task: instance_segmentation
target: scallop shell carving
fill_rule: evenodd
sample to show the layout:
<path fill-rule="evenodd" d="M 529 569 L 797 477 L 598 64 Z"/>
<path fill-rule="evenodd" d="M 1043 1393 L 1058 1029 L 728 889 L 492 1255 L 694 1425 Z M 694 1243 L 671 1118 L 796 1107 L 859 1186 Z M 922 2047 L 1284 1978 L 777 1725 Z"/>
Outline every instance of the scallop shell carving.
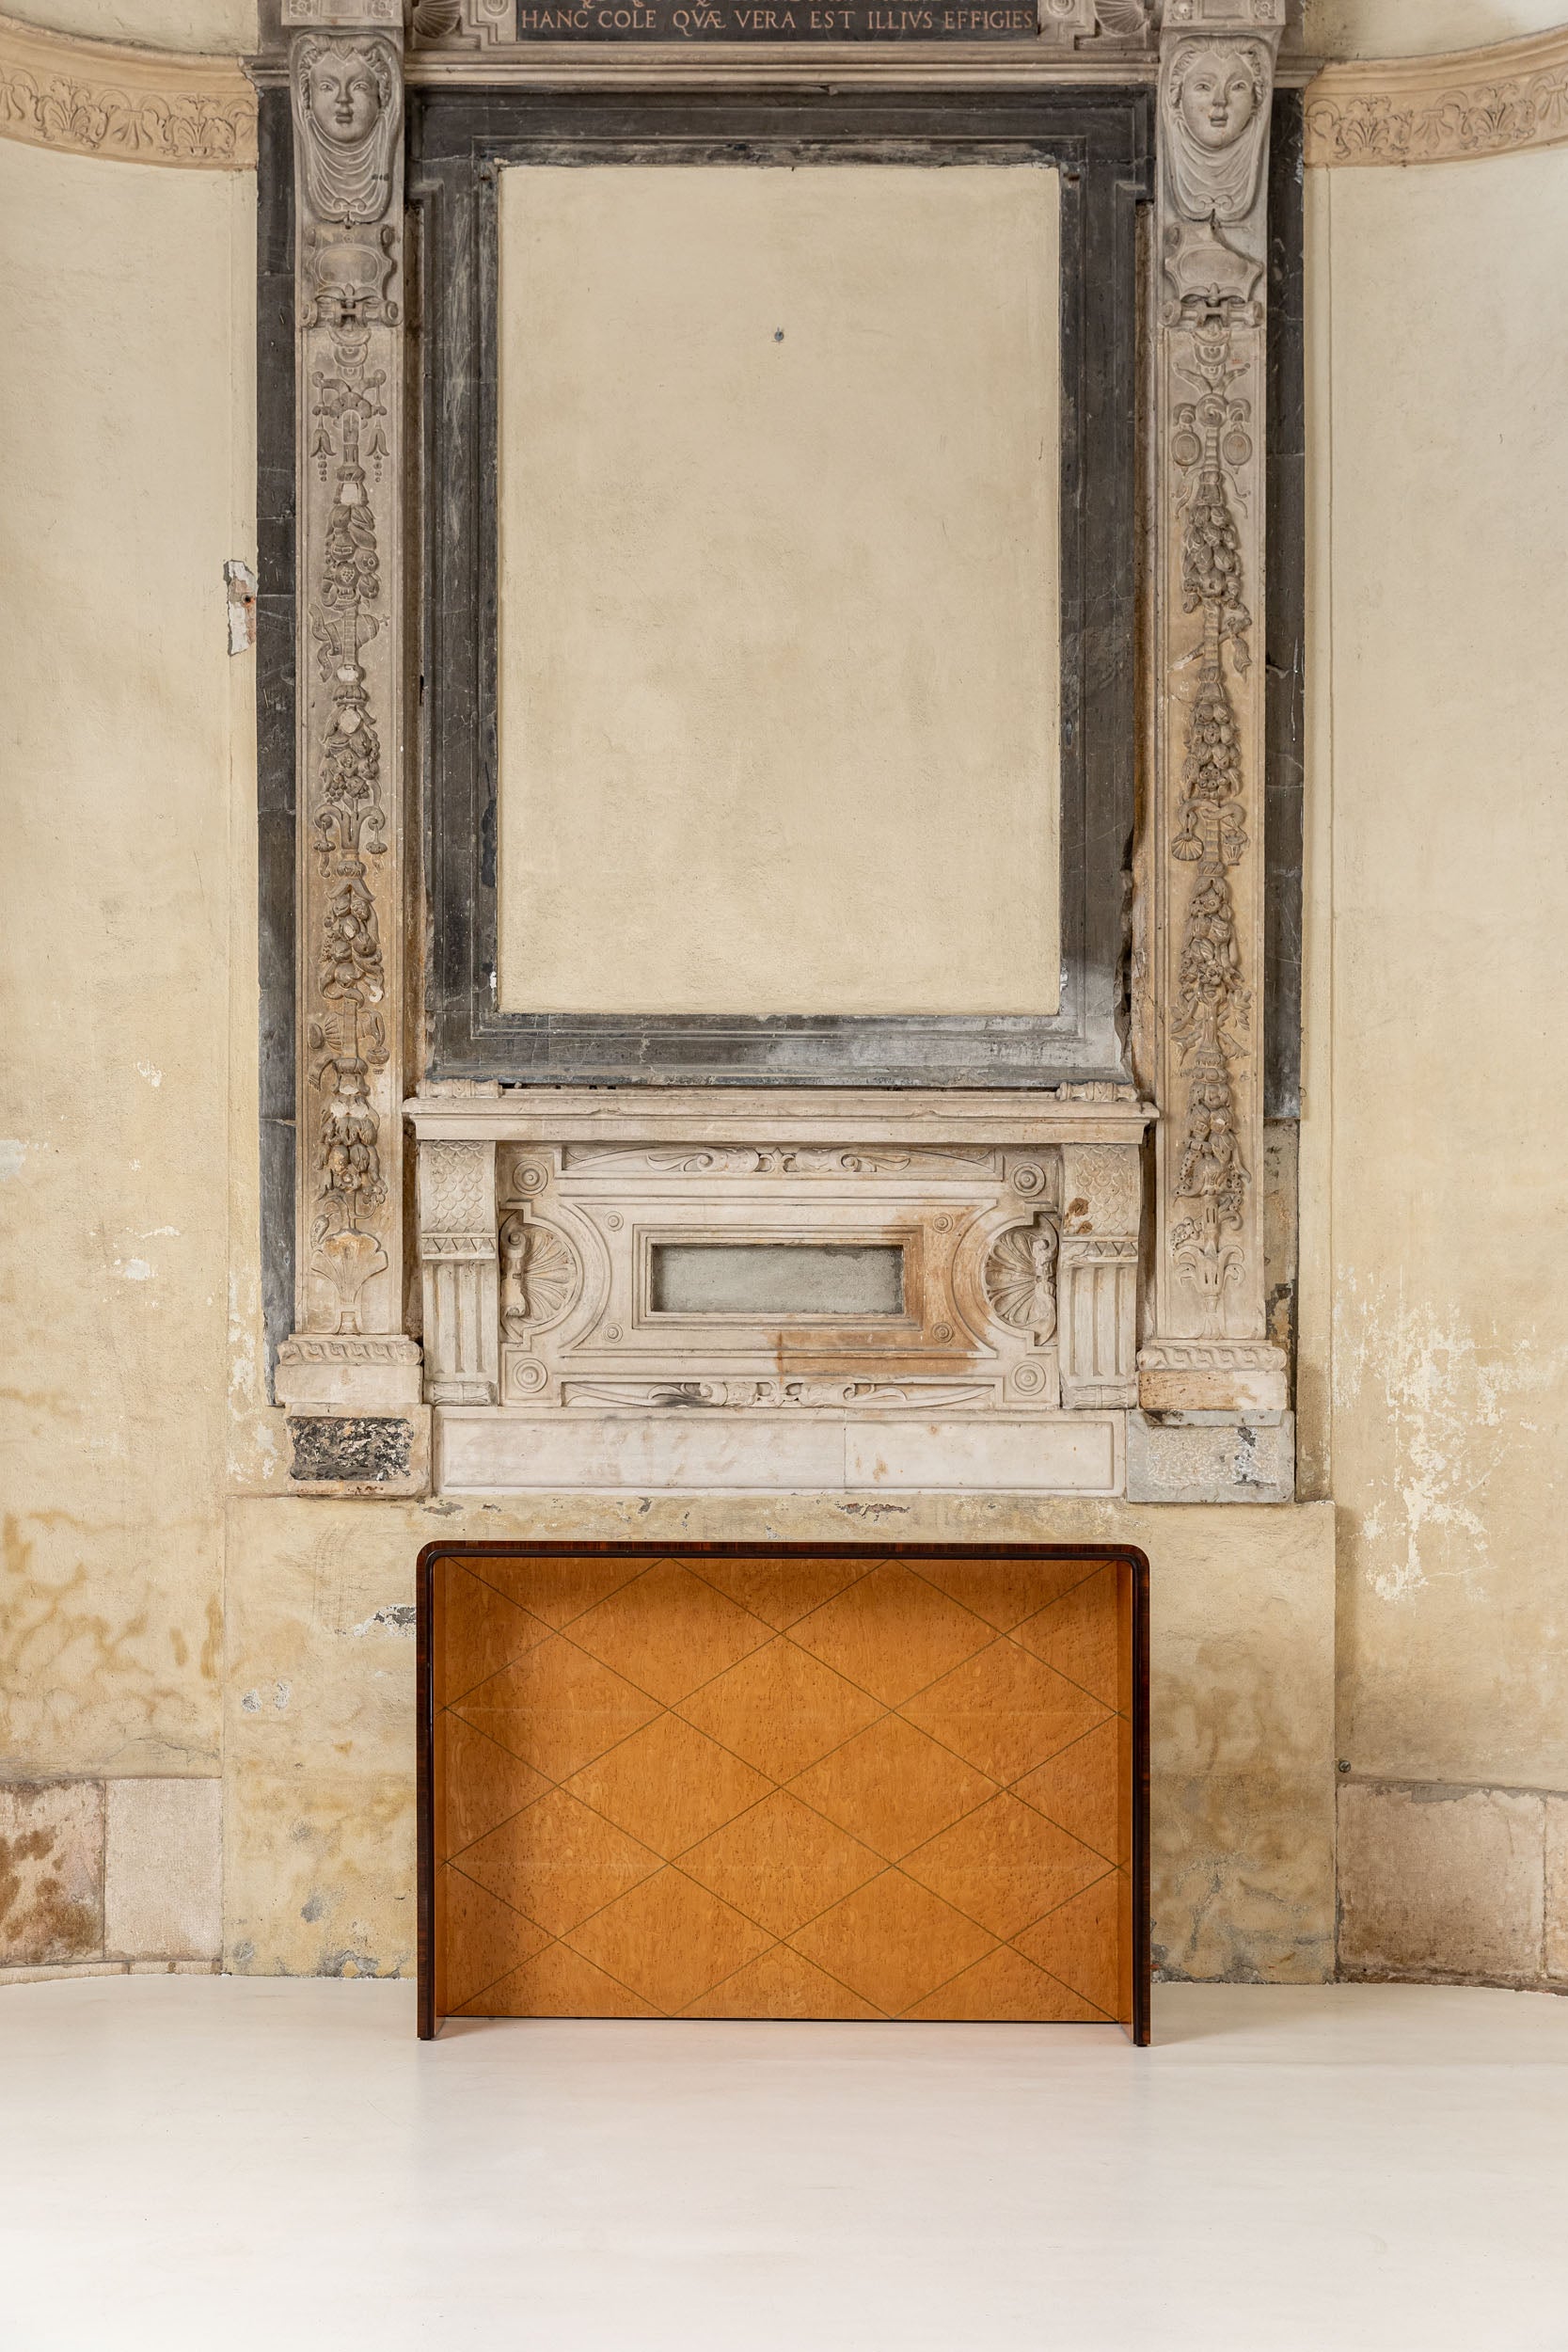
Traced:
<path fill-rule="evenodd" d="M 1010 1229 L 998 1237 L 986 1261 L 983 1279 L 987 1297 L 997 1318 L 1013 1328 L 1031 1331 L 1038 1343 L 1053 1337 L 1056 1327 L 1056 1268 L 1060 1239 L 1053 1220 L 1041 1216 L 1031 1223 Z"/>
<path fill-rule="evenodd" d="M 581 1280 L 577 1253 L 555 1229 L 514 1214 L 505 1219 L 499 1232 L 501 1269 L 501 1325 L 509 1339 L 525 1338 L 530 1327 L 548 1324 L 563 1313 L 576 1295 Z"/>

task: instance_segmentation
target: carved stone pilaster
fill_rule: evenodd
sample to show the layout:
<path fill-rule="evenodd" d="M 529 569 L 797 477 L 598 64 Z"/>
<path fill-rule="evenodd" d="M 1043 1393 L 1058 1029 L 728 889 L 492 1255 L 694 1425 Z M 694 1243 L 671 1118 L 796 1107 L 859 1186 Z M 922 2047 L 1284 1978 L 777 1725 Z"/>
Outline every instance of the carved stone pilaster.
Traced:
<path fill-rule="evenodd" d="M 1267 149 L 1273 75 L 1285 0 L 1166 0 L 1162 27 L 1156 233 L 1155 532 L 1157 725 L 1152 834 L 1159 1106 L 1151 1323 L 1138 1364 L 1145 1408 L 1229 1410 L 1285 1405 L 1285 1358 L 1267 1342 L 1261 1227 L 1264 675 L 1262 662 Z"/>
<path fill-rule="evenodd" d="M 299 1168 L 296 1331 L 280 1366 L 279 1391 L 294 1420 L 307 1409 L 301 1348 L 321 1336 L 342 1343 L 337 1409 L 345 1414 L 384 1402 L 387 1341 L 397 1339 L 400 1369 L 418 1353 L 403 1336 L 402 1073 L 399 1064 L 403 870 L 402 564 L 403 515 L 403 41 L 401 0 L 285 0 L 295 151 L 299 596 L 297 796 L 299 812 Z"/>
<path fill-rule="evenodd" d="M 1069 1409 L 1124 1406 L 1137 1404 L 1136 1324 L 1141 1195 L 1140 1154 L 1125 1146 L 1069 1145 L 1062 1153 L 1062 1233 L 1058 1276 L 1060 1298 L 1059 1339 L 1063 1406 Z"/>
<path fill-rule="evenodd" d="M 419 1244 L 422 1273 L 426 1400 L 440 1405 L 494 1405 L 499 1395 L 499 1322 L 495 1142 L 437 1140 L 421 1143 L 419 1152 Z"/>

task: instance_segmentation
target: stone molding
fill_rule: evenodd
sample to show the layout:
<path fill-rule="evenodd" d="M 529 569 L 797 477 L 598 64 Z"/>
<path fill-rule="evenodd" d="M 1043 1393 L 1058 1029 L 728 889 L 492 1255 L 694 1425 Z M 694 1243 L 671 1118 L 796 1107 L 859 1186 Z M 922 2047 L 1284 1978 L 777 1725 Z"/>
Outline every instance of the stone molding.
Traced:
<path fill-rule="evenodd" d="M 0 13 L 0 136 L 60 151 L 190 169 L 243 171 L 256 168 L 256 92 L 237 61 L 218 56 L 170 53 L 81 39 L 34 27 Z"/>
<path fill-rule="evenodd" d="M 1545 33 L 1481 49 L 1406 58 L 1360 60 L 1329 65 L 1316 76 L 1305 92 L 1306 162 L 1308 167 L 1397 166 L 1472 159 L 1568 143 L 1568 29 L 1567 25 Z"/>

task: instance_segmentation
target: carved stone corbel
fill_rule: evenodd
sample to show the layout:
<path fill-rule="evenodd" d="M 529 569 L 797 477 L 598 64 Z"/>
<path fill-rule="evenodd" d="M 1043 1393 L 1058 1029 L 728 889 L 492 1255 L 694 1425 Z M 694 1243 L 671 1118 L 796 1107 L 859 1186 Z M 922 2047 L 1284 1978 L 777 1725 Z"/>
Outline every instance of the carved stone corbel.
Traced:
<path fill-rule="evenodd" d="M 1139 1400 L 1146 1410 L 1243 1412 L 1285 1406 L 1285 1356 L 1267 1340 L 1261 1228 L 1264 677 L 1263 643 L 1267 149 L 1274 68 L 1285 0 L 1166 0 L 1162 25 L 1156 236 L 1155 446 L 1156 736 L 1150 859 L 1154 913 L 1158 1121 L 1150 1320 L 1139 1359 Z"/>
<path fill-rule="evenodd" d="M 404 103 L 401 0 L 285 0 L 295 153 L 299 606 L 297 791 L 300 1048 L 296 1333 L 280 1353 L 277 1392 L 291 1412 L 317 1402 L 304 1375 L 318 1338 L 333 1339 L 339 1412 L 352 1418 L 363 1399 L 386 1406 L 388 1377 L 395 1368 L 410 1417 L 419 1419 L 419 1348 L 403 1335 L 404 1303 L 400 1031 L 403 865 L 403 505 Z M 300 1471 L 297 1429 L 295 1476 L 335 1491 L 329 1449 L 313 1434 L 307 1474 Z"/>

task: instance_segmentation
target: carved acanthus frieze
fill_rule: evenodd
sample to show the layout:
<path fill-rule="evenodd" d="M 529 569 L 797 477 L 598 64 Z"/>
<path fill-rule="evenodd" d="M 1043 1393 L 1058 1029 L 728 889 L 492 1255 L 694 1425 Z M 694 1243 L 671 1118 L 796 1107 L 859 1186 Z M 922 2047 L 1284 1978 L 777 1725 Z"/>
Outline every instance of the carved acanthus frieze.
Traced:
<path fill-rule="evenodd" d="M 787 1379 L 748 1381 L 699 1380 L 639 1383 L 597 1381 L 566 1381 L 562 1401 L 569 1407 L 609 1407 L 616 1410 L 660 1411 L 679 1408 L 800 1409 L 822 1411 L 966 1411 L 996 1401 L 992 1383 Z"/>
<path fill-rule="evenodd" d="M 70 152 L 176 167 L 244 171 L 256 166 L 256 95 L 236 59 L 176 54 L 72 38 L 0 16 L 0 137 Z"/>
<path fill-rule="evenodd" d="M 1568 25 L 1519 40 L 1457 54 L 1352 61 L 1329 66 L 1307 87 L 1305 109 L 1305 160 L 1308 166 L 1396 167 L 1481 158 L 1568 141 Z"/>
<path fill-rule="evenodd" d="M 703 1147 L 658 1147 L 574 1145 L 566 1147 L 566 1165 L 575 1170 L 620 1172 L 636 1169 L 654 1175 L 728 1175 L 827 1176 L 905 1173 L 915 1170 L 940 1175 L 995 1167 L 995 1153 L 938 1147 L 904 1151 L 839 1149 L 806 1146 L 718 1145 Z"/>

